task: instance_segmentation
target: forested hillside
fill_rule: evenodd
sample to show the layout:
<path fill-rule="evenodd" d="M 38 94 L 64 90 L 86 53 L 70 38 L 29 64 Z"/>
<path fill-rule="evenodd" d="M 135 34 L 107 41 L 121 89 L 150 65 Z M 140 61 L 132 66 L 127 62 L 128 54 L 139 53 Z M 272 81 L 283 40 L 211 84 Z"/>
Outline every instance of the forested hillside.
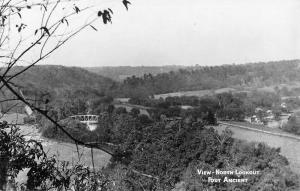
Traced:
<path fill-rule="evenodd" d="M 132 76 L 125 79 L 115 94 L 127 97 L 140 96 L 149 96 L 149 95 L 181 91 L 194 90 L 215 89 L 227 87 L 243 88 L 248 87 L 260 87 L 278 84 L 296 82 L 300 82 L 300 75 L 299 60 L 291 60 L 289 61 L 281 61 L 262 63 L 264 62 L 256 63 L 252 63 L 241 65 L 225 65 L 209 67 L 207 66 L 199 66 L 182 69 L 176 72 L 172 71 L 168 73 L 163 73 L 155 75 L 147 74 L 141 77 Z"/>
<path fill-rule="evenodd" d="M 106 67 L 100 72 L 95 68 L 94 72 L 90 72 L 84 69 L 76 67 L 52 66 L 36 66 L 14 79 L 13 82 L 20 85 L 28 90 L 33 89 L 54 91 L 59 94 L 63 90 L 86 90 L 104 94 L 114 95 L 112 97 L 141 97 L 156 94 L 166 93 L 179 91 L 198 90 L 207 90 L 231 87 L 239 88 L 254 87 L 261 87 L 285 83 L 300 82 L 300 68 L 299 66 L 300 60 L 291 60 L 289 61 L 284 61 L 252 63 L 240 65 L 225 65 L 209 67 L 207 66 L 197 66 L 182 68 L 176 66 L 164 67 Z M 99 73 L 116 78 L 120 75 L 128 74 L 133 76 L 128 77 L 122 82 L 117 82 L 109 78 L 96 74 Z M 14 73 L 24 68 L 23 67 L 15 67 L 11 73 Z M 162 68 L 169 72 L 158 73 Z M 87 69 L 91 71 L 92 67 Z"/>
<path fill-rule="evenodd" d="M 83 105 L 87 100 L 104 96 L 108 90 L 114 84 L 113 80 L 101 76 L 87 71 L 81 68 L 75 67 L 53 66 L 35 66 L 18 76 L 12 80 L 12 84 L 19 84 L 15 87 L 18 92 L 21 90 L 26 99 L 33 102 L 38 105 L 51 102 L 55 105 L 67 102 L 72 102 L 73 99 L 82 100 Z M 1 103 L 2 112 L 4 112 L 16 104 L 14 100 Z M 3 88 L 0 96 L 2 100 L 7 99 L 12 99 L 15 97 L 8 91 Z M 12 71 L 7 75 L 13 75 L 25 68 L 21 66 L 13 67 Z M 18 107 L 12 107 L 15 109 Z"/>
<path fill-rule="evenodd" d="M 81 68 L 75 67 L 53 66 L 47 65 L 45 66 L 36 66 L 32 68 L 16 78 L 14 81 L 15 83 L 25 87 L 34 87 L 40 89 L 44 89 L 46 88 L 54 90 L 65 89 L 75 89 L 86 88 L 97 89 L 98 92 L 105 91 L 111 86 L 113 82 L 111 79 L 107 78 L 101 76 L 87 71 Z M 13 71 L 11 72 L 12 74 L 25 68 L 23 67 L 15 67 Z"/>
<path fill-rule="evenodd" d="M 134 67 L 128 66 L 122 66 L 112 67 L 106 66 L 108 67 L 86 67 L 85 69 L 89 71 L 112 79 L 118 81 L 122 81 L 128 77 L 134 76 L 141 77 L 145 74 L 147 74 L 151 73 L 152 75 L 156 75 L 160 73 L 166 73 L 172 71 L 177 71 L 182 68 L 186 68 L 184 66 L 170 65 L 168 66 L 138 66 Z"/>

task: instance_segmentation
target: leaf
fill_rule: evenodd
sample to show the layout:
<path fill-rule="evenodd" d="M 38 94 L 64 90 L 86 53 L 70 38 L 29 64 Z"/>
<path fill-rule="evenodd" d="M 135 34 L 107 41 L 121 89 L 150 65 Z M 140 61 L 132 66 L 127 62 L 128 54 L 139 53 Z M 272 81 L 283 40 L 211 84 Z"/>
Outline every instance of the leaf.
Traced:
<path fill-rule="evenodd" d="M 18 32 L 22 32 L 20 31 L 26 27 L 26 25 L 22 23 L 20 24 L 22 25 L 17 26 L 19 25 L 16 25 L 16 28 L 18 26 L 18 31 Z"/>
<path fill-rule="evenodd" d="M 62 23 L 66 22 L 66 23 L 69 27 L 69 23 L 67 19 L 66 18 L 62 18 L 61 21 Z"/>
<path fill-rule="evenodd" d="M 26 5 L 27 9 L 31 9 L 31 6 L 27 5 L 27 7 Z"/>
<path fill-rule="evenodd" d="M 103 18 L 103 23 L 106 24 L 108 23 L 106 22 L 108 22 L 112 23 L 111 18 L 110 12 L 106 10 L 104 10 L 102 18 Z"/>
<path fill-rule="evenodd" d="M 76 5 L 75 8 L 74 8 L 76 13 L 79 13 L 80 11 L 80 10 Z"/>
<path fill-rule="evenodd" d="M 112 15 L 113 13 L 112 9 L 108 8 L 108 9 L 111 13 Z"/>
<path fill-rule="evenodd" d="M 36 35 L 38 31 L 38 29 L 36 29 L 34 34 Z"/>
<path fill-rule="evenodd" d="M 94 29 L 96 31 L 98 31 L 94 26 L 90 25 L 90 27 Z"/>
<path fill-rule="evenodd" d="M 98 17 L 101 17 L 103 15 L 102 11 L 98 11 L 98 15 L 97 13 Z"/>
<path fill-rule="evenodd" d="M 69 26 L 69 23 L 67 19 L 64 19 L 68 26 Z"/>
<path fill-rule="evenodd" d="M 127 0 L 123 0 L 123 3 L 127 10 L 128 10 L 128 4 L 132 4 L 128 1 Z"/>

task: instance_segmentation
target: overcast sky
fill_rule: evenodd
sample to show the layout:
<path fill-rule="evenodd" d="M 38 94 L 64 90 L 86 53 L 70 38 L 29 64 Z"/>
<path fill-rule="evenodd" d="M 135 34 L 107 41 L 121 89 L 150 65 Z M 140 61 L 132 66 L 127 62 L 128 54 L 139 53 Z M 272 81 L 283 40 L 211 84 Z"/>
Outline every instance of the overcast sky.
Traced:
<path fill-rule="evenodd" d="M 87 30 L 68 42 L 64 47 L 47 59 L 44 63 L 71 66 L 112 66 L 129 65 L 133 66 L 164 65 L 215 65 L 289 59 L 300 58 L 300 0 L 131 0 L 132 5 L 127 13 L 118 1 L 114 1 L 112 5 L 115 12 L 113 19 L 113 24 L 104 26 L 97 24 L 99 31 Z"/>

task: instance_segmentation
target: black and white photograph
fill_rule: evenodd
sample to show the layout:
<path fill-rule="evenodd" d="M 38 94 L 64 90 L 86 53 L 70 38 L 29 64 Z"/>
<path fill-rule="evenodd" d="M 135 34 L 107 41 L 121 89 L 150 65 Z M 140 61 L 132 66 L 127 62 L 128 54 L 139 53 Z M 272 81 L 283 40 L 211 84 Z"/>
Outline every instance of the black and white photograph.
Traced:
<path fill-rule="evenodd" d="M 300 0 L 295 0 L 0 0 L 0 191 L 300 191 Z"/>

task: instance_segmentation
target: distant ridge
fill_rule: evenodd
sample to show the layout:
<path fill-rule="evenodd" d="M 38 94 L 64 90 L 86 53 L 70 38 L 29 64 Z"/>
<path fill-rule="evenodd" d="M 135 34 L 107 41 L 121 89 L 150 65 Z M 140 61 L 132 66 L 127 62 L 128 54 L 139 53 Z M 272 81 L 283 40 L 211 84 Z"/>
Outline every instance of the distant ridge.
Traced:
<path fill-rule="evenodd" d="M 175 65 L 167 65 L 165 66 L 118 66 L 112 67 L 108 66 L 98 67 L 87 67 L 83 68 L 89 71 L 112 79 L 118 81 L 122 81 L 128 77 L 134 76 L 138 77 L 142 77 L 144 74 L 148 74 L 151 73 L 152 75 L 156 75 L 162 73 L 167 73 L 171 71 L 177 71 L 180 69 L 185 68 L 185 66 Z"/>

